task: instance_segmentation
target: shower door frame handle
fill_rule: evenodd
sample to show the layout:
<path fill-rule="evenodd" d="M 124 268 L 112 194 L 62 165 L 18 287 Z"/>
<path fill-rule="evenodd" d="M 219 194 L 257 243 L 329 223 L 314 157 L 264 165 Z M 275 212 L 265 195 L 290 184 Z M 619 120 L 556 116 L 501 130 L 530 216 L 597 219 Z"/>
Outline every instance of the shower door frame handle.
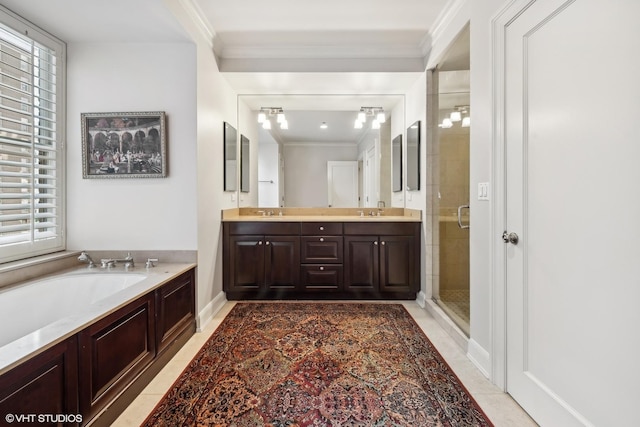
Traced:
<path fill-rule="evenodd" d="M 459 228 L 464 229 L 469 229 L 471 225 L 466 225 L 462 224 L 462 210 L 465 209 L 470 209 L 470 205 L 462 205 L 457 208 L 457 220 Z"/>

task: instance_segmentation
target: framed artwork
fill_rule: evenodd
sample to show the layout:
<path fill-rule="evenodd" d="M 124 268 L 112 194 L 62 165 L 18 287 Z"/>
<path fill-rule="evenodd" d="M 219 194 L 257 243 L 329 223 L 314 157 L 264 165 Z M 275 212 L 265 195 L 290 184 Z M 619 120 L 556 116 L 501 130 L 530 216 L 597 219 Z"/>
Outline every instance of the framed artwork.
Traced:
<path fill-rule="evenodd" d="M 167 176 L 166 121 L 165 112 L 129 112 L 119 113 L 81 113 L 83 178 L 163 178 Z"/>

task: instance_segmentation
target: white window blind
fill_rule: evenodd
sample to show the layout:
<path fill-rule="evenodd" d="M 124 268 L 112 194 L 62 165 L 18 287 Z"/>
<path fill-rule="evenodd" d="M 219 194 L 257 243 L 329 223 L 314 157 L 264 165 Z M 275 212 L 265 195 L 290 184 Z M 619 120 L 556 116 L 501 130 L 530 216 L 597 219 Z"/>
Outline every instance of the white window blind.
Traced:
<path fill-rule="evenodd" d="M 64 249 L 64 183 L 63 166 L 64 156 L 62 140 L 64 133 L 64 82 L 63 75 L 64 45 L 5 10 L 0 11 L 0 263 Z"/>

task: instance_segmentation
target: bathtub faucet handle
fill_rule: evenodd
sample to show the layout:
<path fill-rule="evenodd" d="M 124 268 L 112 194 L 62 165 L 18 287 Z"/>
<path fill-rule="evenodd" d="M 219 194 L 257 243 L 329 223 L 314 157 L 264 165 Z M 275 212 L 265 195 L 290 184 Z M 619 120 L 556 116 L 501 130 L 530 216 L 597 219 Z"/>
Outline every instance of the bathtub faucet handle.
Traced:
<path fill-rule="evenodd" d="M 154 262 L 158 262 L 158 258 L 148 258 L 148 259 L 145 265 L 146 265 L 146 269 L 147 268 L 155 267 L 155 266 Z"/>
<path fill-rule="evenodd" d="M 115 264 L 115 260 L 111 259 L 101 259 L 101 268 L 110 268 L 114 266 Z"/>

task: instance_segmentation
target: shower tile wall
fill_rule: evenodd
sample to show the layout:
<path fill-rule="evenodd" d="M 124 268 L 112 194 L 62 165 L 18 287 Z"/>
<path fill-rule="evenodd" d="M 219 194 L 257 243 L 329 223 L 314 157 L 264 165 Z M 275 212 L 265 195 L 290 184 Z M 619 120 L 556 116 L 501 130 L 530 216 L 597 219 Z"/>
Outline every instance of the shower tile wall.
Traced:
<path fill-rule="evenodd" d="M 459 229 L 457 222 L 457 210 L 458 206 L 469 204 L 469 138 L 468 129 L 455 131 L 443 130 L 440 135 L 440 181 L 439 185 L 440 197 L 440 224 L 439 228 L 440 238 L 440 255 L 439 276 L 440 293 L 443 298 L 446 290 L 469 290 L 469 229 Z M 462 214 L 468 215 L 469 211 L 465 209 Z M 468 216 L 463 222 L 468 223 Z"/>

